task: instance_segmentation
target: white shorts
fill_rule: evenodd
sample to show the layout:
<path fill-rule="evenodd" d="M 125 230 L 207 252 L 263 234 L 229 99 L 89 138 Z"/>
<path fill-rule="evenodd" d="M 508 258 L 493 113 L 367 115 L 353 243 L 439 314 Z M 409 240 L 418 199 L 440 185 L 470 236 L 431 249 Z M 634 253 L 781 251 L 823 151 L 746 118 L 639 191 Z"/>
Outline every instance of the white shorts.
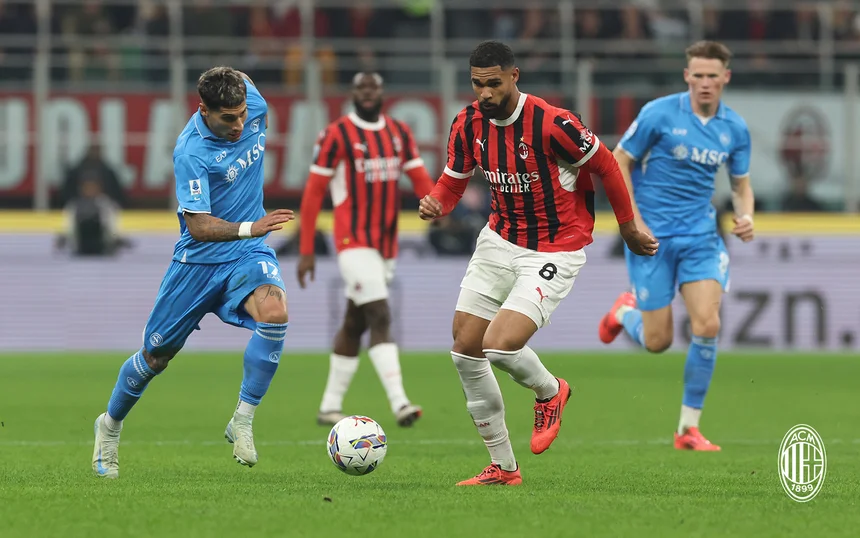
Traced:
<path fill-rule="evenodd" d="M 377 249 L 362 247 L 357 247 L 344 250 L 338 254 L 337 258 L 340 271 L 345 284 L 345 296 L 359 306 L 381 300 L 387 299 L 389 295 L 388 287 L 394 275 L 395 259 L 384 259 Z"/>
<path fill-rule="evenodd" d="M 538 328 L 547 324 L 552 313 L 572 289 L 576 276 L 587 260 L 583 250 L 571 252 L 538 252 L 515 245 L 505 240 L 487 226 L 479 234 L 475 251 L 470 261 L 461 284 L 461 290 L 456 309 L 491 321 L 500 308 L 516 311 L 531 318 Z"/>

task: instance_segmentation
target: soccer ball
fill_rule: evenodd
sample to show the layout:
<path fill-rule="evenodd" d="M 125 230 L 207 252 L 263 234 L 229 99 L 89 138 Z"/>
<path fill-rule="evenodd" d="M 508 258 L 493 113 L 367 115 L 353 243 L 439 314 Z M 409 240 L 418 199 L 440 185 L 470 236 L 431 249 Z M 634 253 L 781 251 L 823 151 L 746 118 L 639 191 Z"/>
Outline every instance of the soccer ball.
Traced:
<path fill-rule="evenodd" d="M 351 475 L 365 475 L 374 471 L 382 462 L 387 450 L 387 441 L 385 433 L 379 424 L 372 419 L 365 416 L 353 415 L 340 420 L 332 429 L 329 435 L 327 445 L 329 458 L 336 467 L 345 473 Z"/>

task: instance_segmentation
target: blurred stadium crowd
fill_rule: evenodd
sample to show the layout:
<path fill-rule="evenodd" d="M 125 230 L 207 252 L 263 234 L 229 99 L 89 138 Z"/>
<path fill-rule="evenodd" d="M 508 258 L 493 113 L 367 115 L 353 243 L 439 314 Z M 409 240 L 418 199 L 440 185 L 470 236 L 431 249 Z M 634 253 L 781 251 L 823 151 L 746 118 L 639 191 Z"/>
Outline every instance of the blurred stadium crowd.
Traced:
<path fill-rule="evenodd" d="M 743 3 L 689 0 L 639 0 L 616 2 L 573 2 L 574 57 L 601 60 L 645 60 L 678 55 L 678 42 L 696 37 L 742 43 L 737 50 L 757 72 L 756 84 L 775 84 L 796 81 L 798 75 L 774 61 L 818 61 L 823 53 L 836 60 L 860 56 L 860 9 L 850 1 L 804 2 L 753 0 Z M 241 53 L 246 66 L 255 66 L 261 82 L 299 85 L 302 77 L 302 32 L 312 32 L 314 53 L 322 64 L 325 84 L 345 84 L 356 68 L 383 69 L 386 57 L 421 51 L 386 47 L 385 40 L 429 38 L 434 31 L 431 14 L 439 0 L 370 1 L 336 2 L 342 7 L 326 7 L 329 2 L 315 2 L 312 22 L 302 20 L 301 2 L 294 0 L 243 1 L 185 0 L 182 4 L 179 24 L 186 53 L 202 52 L 209 57 Z M 51 65 L 54 82 L 93 80 L 163 82 L 168 80 L 166 37 L 172 32 L 169 3 L 159 0 L 124 1 L 84 0 L 52 2 L 49 16 L 52 52 L 60 58 Z M 559 27 L 558 4 L 537 0 L 515 3 L 476 1 L 444 4 L 444 36 L 446 40 L 494 38 L 515 42 L 526 67 L 548 84 L 559 83 L 561 74 L 556 67 L 542 68 L 556 58 L 559 46 L 546 43 L 566 37 Z M 7 82 L 28 80 L 37 29 L 37 1 L 0 0 L 0 78 Z M 813 66 L 802 73 L 814 82 L 817 69 Z M 827 51 L 822 51 L 822 41 L 828 42 Z"/>

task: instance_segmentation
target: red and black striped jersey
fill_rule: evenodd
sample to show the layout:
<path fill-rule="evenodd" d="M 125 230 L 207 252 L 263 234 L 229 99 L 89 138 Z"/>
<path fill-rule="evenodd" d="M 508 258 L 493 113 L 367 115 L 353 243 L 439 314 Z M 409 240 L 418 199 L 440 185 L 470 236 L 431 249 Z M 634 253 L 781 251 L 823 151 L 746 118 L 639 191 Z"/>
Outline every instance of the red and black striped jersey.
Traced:
<path fill-rule="evenodd" d="M 331 178 L 330 188 L 334 212 L 334 237 L 337 251 L 357 247 L 375 248 L 387 259 L 397 255 L 397 226 L 400 207 L 400 193 L 398 185 L 401 174 L 423 166 L 413 135 L 406 124 L 382 114 L 376 123 L 367 122 L 352 113 L 331 123 L 320 135 L 314 151 L 311 173 Z"/>
<path fill-rule="evenodd" d="M 509 242 L 536 251 L 576 251 L 591 243 L 594 220 L 594 186 L 587 163 L 598 151 L 601 142 L 582 122 L 577 114 L 551 105 L 537 97 L 521 92 L 516 109 L 505 121 L 483 117 L 476 101 L 461 111 L 453 122 L 449 136 L 447 165 L 443 177 L 447 176 L 455 180 L 468 181 L 476 167 L 480 167 L 490 186 L 492 198 L 489 226 Z"/>

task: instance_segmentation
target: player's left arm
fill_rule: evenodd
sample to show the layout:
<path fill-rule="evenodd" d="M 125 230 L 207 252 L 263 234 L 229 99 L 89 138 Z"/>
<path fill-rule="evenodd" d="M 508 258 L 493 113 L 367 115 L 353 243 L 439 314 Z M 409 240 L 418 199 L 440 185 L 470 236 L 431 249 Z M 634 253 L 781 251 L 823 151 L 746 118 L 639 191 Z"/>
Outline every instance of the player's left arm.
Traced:
<path fill-rule="evenodd" d="M 407 125 L 397 121 L 397 126 L 403 145 L 403 160 L 402 169 L 407 175 L 412 183 L 414 192 L 417 198 L 420 199 L 430 193 L 433 188 L 434 183 L 428 171 L 427 171 L 416 144 L 413 134 Z"/>
<path fill-rule="evenodd" d="M 755 199 L 750 179 L 750 165 L 751 143 L 748 129 L 744 126 L 738 144 L 731 153 L 727 164 L 731 178 L 732 198 L 734 213 L 733 221 L 735 225 L 731 233 L 745 242 L 751 241 L 754 237 L 754 213 Z"/>
<path fill-rule="evenodd" d="M 658 247 L 657 241 L 649 234 L 638 229 L 634 221 L 634 214 L 630 196 L 624 177 L 614 156 L 582 122 L 578 115 L 564 112 L 555 118 L 550 135 L 550 146 L 555 158 L 578 168 L 588 164 L 587 168 L 600 176 L 606 193 L 615 214 L 622 236 L 632 252 L 639 255 L 654 255 Z"/>
<path fill-rule="evenodd" d="M 620 225 L 633 220 L 634 216 L 629 194 L 622 174 L 617 162 L 612 154 L 582 122 L 578 115 L 565 112 L 556 117 L 552 127 L 550 145 L 554 155 L 559 159 L 578 168 L 588 163 L 590 169 L 601 177 L 605 190 Z"/>

